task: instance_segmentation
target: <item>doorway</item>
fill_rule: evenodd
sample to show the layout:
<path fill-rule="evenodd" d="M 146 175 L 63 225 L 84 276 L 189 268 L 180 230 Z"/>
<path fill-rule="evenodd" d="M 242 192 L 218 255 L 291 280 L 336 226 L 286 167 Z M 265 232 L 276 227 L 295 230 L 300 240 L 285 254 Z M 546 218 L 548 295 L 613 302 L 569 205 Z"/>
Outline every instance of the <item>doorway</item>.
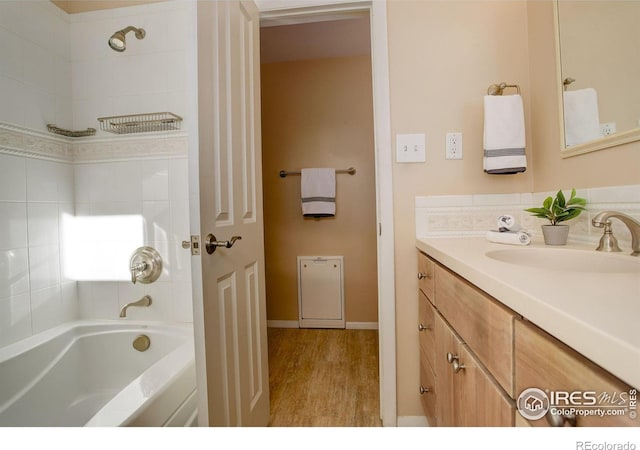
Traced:
<path fill-rule="evenodd" d="M 269 327 L 270 355 L 279 355 L 273 344 L 287 336 L 294 339 L 313 336 L 325 343 L 328 335 L 336 343 L 356 342 L 360 339 L 375 343 L 374 366 L 378 365 L 377 329 L 378 317 L 376 186 L 371 48 L 369 10 L 315 15 L 310 22 L 281 24 L 277 21 L 263 21 L 261 31 L 262 146 L 267 304 L 267 316 Z M 299 316 L 296 257 L 338 255 L 344 257 L 344 295 L 346 328 L 366 331 L 345 333 L 345 338 L 336 330 L 318 330 L 314 333 L 274 331 L 283 328 L 297 328 Z M 336 167 L 336 213 L 334 217 L 318 219 L 302 217 L 300 202 L 300 177 L 297 172 L 304 167 Z M 272 412 L 277 413 L 280 391 L 274 388 L 272 395 Z M 315 394 L 302 389 L 300 401 Z M 317 361 L 318 371 L 327 370 L 327 364 Z M 271 366 L 282 366 L 277 356 Z M 349 167 L 355 168 L 355 174 L 345 173 Z M 282 171 L 294 174 L 284 177 L 278 176 Z M 281 386 L 284 380 L 274 380 L 275 386 Z M 379 409 L 379 395 L 374 404 Z M 270 373 L 277 377 L 275 367 Z M 379 381 L 375 370 L 375 385 Z M 291 378 L 305 382 L 295 375 Z M 360 422 L 348 421 L 344 425 Z"/>

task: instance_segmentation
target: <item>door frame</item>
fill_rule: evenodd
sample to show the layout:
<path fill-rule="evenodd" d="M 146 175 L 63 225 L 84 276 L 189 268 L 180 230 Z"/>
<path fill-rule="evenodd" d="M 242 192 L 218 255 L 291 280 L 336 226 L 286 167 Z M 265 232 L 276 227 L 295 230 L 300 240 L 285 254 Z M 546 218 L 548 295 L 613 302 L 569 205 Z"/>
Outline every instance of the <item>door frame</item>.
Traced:
<path fill-rule="evenodd" d="M 376 189 L 376 216 L 378 225 L 377 242 L 378 325 L 379 329 L 380 415 L 383 426 L 397 426 L 395 280 L 395 257 L 393 202 L 392 158 L 386 1 L 380 0 L 254 0 L 260 11 L 261 17 L 294 16 L 306 15 L 308 19 L 315 15 L 323 13 L 353 11 L 368 11 L 370 17 L 373 94 Z M 193 315 L 198 403 L 198 426 L 208 426 L 208 401 L 205 353 L 203 298 L 202 285 L 202 268 L 199 257 L 191 257 Z M 190 235 L 201 236 L 200 223 L 199 169 L 198 164 L 198 135 L 197 126 L 189 134 L 189 203 Z M 197 27 L 193 26 L 190 32 L 190 54 L 188 58 L 194 67 L 190 74 L 192 86 L 197 86 Z M 189 96 L 188 108 L 192 117 L 197 117 L 197 90 Z M 190 8 L 191 23 L 197 24 L 197 9 L 194 2 Z"/>
<path fill-rule="evenodd" d="M 388 56 L 387 19 L 386 2 L 382 0 L 359 0 L 353 1 L 325 0 L 255 0 L 260 12 L 260 20 L 280 20 L 285 23 L 315 22 L 314 16 L 337 14 L 356 11 L 368 12 L 370 18 L 373 95 L 376 186 L 377 248 L 378 320 L 379 338 L 380 414 L 383 426 L 397 426 L 396 363 L 396 348 L 394 234 L 391 133 Z"/>

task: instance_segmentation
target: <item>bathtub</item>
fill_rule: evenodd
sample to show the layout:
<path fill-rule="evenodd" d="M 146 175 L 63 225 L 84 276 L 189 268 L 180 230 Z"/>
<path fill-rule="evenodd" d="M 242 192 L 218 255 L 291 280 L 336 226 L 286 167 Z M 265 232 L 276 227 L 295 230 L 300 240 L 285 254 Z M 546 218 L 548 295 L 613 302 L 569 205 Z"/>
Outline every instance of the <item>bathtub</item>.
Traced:
<path fill-rule="evenodd" d="M 67 323 L 0 349 L 0 426 L 194 426 L 196 419 L 196 391 L 193 334 L 191 325 L 178 325 L 150 322 L 93 320 Z M 131 344 L 140 334 L 150 337 L 150 347 L 145 351 L 137 351 Z"/>

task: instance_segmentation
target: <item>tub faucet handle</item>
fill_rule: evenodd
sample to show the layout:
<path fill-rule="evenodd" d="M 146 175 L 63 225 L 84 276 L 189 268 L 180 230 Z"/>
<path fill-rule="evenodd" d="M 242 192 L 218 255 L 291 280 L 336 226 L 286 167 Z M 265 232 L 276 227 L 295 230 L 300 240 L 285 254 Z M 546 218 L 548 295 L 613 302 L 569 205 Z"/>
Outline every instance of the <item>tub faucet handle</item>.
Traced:
<path fill-rule="evenodd" d="M 133 284 L 140 282 L 144 284 L 152 283 L 158 279 L 162 272 L 162 259 L 158 251 L 151 247 L 146 246 L 138 248 L 134 251 L 130 259 L 129 268 L 131 275 L 131 280 Z"/>
<path fill-rule="evenodd" d="M 131 276 L 131 280 L 133 284 L 135 284 L 137 280 L 138 277 L 145 271 L 147 267 L 147 263 L 145 262 L 141 262 L 135 264 L 130 267 Z"/>

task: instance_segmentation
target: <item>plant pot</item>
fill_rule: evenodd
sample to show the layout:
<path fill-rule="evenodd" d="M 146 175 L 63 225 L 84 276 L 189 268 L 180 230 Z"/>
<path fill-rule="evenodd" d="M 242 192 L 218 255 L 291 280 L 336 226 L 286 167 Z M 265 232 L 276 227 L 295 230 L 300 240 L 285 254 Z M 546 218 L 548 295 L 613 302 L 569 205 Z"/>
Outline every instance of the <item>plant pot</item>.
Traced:
<path fill-rule="evenodd" d="M 569 225 L 543 225 L 541 226 L 544 238 L 545 244 L 550 245 L 566 245 L 569 232 Z"/>

